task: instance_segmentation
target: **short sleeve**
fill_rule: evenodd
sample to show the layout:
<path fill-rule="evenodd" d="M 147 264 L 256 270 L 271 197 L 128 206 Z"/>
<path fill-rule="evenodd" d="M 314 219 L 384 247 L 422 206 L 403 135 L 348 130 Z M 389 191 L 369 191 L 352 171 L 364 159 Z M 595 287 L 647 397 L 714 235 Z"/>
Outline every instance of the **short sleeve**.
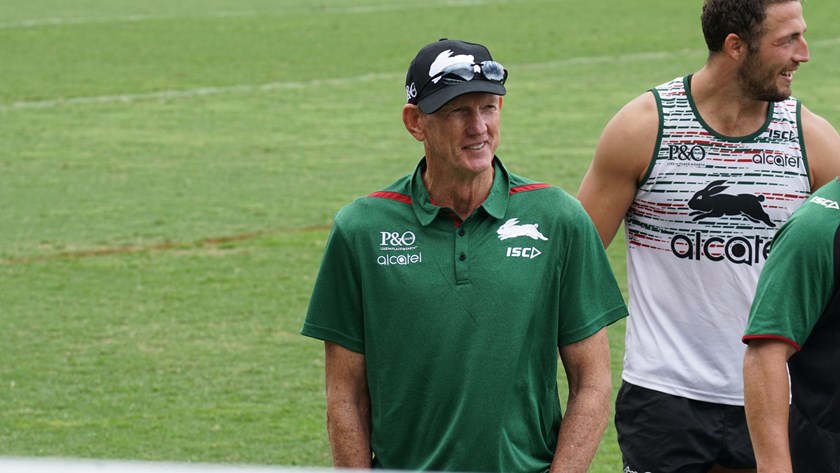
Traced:
<path fill-rule="evenodd" d="M 316 281 L 301 334 L 307 336 L 336 343 L 354 352 L 364 353 L 365 348 L 361 285 L 353 250 L 344 237 L 337 220 L 327 241 L 322 263 Z"/>
<path fill-rule="evenodd" d="M 566 240 L 567 246 L 562 263 L 560 290 L 560 304 L 561 310 L 558 334 L 558 347 L 577 342 L 586 338 L 627 315 L 627 309 L 601 240 L 591 220 L 581 206 L 577 205 L 573 220 L 566 230 L 569 234 Z"/>
<path fill-rule="evenodd" d="M 829 228 L 816 219 L 814 214 L 796 214 L 781 228 L 776 237 L 759 279 L 748 322 L 743 339 L 747 342 L 754 338 L 778 338 L 791 342 L 799 349 L 805 342 L 819 320 L 833 293 L 834 283 L 834 243 L 837 231 L 836 224 Z"/>

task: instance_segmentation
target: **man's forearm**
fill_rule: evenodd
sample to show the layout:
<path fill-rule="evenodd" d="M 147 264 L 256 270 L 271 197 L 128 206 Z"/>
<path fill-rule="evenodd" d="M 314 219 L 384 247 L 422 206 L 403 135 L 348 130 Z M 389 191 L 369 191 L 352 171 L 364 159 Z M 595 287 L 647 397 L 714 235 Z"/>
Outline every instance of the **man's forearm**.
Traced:
<path fill-rule="evenodd" d="M 751 344 L 744 357 L 745 409 L 749 430 L 755 453 L 759 473 L 790 473 L 792 470 L 789 449 L 788 425 L 789 419 L 789 385 L 786 367 L 786 358 L 781 355 L 769 353 L 767 346 L 757 349 Z"/>
<path fill-rule="evenodd" d="M 325 342 L 326 393 L 327 409 L 327 429 L 335 467 L 370 468 L 372 459 L 371 438 L 371 421 L 370 396 L 368 391 L 364 356 L 331 342 Z"/>
<path fill-rule="evenodd" d="M 334 466 L 338 467 L 361 468 L 370 468 L 372 459 L 370 439 L 370 424 L 369 409 L 365 409 L 364 406 L 340 406 L 335 409 L 328 410 L 327 417 L 327 425 Z"/>
<path fill-rule="evenodd" d="M 567 411 L 561 424 L 557 447 L 551 467 L 551 473 L 570 472 L 576 472 L 583 473 L 587 472 L 600 444 L 604 432 L 609 421 L 610 409 L 610 391 L 608 386 L 604 388 L 583 389 L 575 395 L 570 394 L 567 404 Z"/>

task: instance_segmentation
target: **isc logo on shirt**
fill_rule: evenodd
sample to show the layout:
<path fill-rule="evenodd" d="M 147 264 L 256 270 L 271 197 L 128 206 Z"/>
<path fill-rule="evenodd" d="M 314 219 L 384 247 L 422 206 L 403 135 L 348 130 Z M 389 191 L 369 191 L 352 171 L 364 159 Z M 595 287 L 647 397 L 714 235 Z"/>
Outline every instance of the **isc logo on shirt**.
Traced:
<path fill-rule="evenodd" d="M 520 224 L 518 218 L 511 218 L 498 228 L 497 232 L 499 240 L 504 240 L 523 237 L 529 238 L 536 241 L 547 241 L 548 239 L 544 234 L 539 231 L 539 224 L 535 223 L 531 224 Z M 506 257 L 519 257 L 528 259 L 532 259 L 543 253 L 535 247 L 507 247 Z"/>
<path fill-rule="evenodd" d="M 508 247 L 506 256 L 511 257 L 521 257 L 529 259 L 533 259 L 543 253 L 534 247 Z"/>
<path fill-rule="evenodd" d="M 840 205 L 835 201 L 816 196 L 809 201 L 812 203 L 818 204 L 830 209 L 836 209 L 840 210 Z"/>

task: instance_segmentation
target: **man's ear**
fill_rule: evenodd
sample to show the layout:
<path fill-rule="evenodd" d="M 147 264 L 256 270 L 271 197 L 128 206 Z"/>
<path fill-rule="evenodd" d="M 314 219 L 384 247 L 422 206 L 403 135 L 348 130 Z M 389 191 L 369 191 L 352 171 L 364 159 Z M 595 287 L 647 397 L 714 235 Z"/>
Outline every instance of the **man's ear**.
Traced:
<path fill-rule="evenodd" d="M 748 45 L 744 40 L 734 33 L 730 33 L 725 39 L 723 45 L 723 51 L 726 56 L 736 61 L 741 61 L 748 53 Z"/>
<path fill-rule="evenodd" d="M 425 132 L 422 123 L 422 118 L 423 112 L 414 104 L 405 104 L 402 111 L 402 117 L 405 128 L 415 139 L 421 142 L 425 140 Z"/>

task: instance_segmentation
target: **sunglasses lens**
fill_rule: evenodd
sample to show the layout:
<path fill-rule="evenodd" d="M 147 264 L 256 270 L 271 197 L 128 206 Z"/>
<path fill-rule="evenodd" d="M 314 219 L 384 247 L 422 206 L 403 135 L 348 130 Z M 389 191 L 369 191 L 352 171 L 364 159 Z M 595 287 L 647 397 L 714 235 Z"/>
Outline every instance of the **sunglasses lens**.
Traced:
<path fill-rule="evenodd" d="M 476 74 L 476 69 L 480 69 L 481 73 L 486 80 L 498 82 L 504 84 L 507 77 L 507 72 L 500 63 L 493 61 L 485 61 L 480 64 L 466 63 L 461 63 L 453 64 L 445 68 L 438 74 L 434 77 L 440 77 L 440 81 L 444 84 L 451 85 L 462 82 L 473 80 Z"/>
<path fill-rule="evenodd" d="M 494 61 L 486 61 L 481 63 L 482 72 L 486 79 L 493 81 L 504 82 L 506 78 L 506 71 L 503 66 L 499 63 Z"/>
<path fill-rule="evenodd" d="M 444 83 L 450 84 L 458 82 L 469 81 L 473 79 L 475 75 L 474 66 L 470 63 L 459 63 L 457 64 L 453 64 L 445 68 L 442 72 L 442 79 Z"/>

